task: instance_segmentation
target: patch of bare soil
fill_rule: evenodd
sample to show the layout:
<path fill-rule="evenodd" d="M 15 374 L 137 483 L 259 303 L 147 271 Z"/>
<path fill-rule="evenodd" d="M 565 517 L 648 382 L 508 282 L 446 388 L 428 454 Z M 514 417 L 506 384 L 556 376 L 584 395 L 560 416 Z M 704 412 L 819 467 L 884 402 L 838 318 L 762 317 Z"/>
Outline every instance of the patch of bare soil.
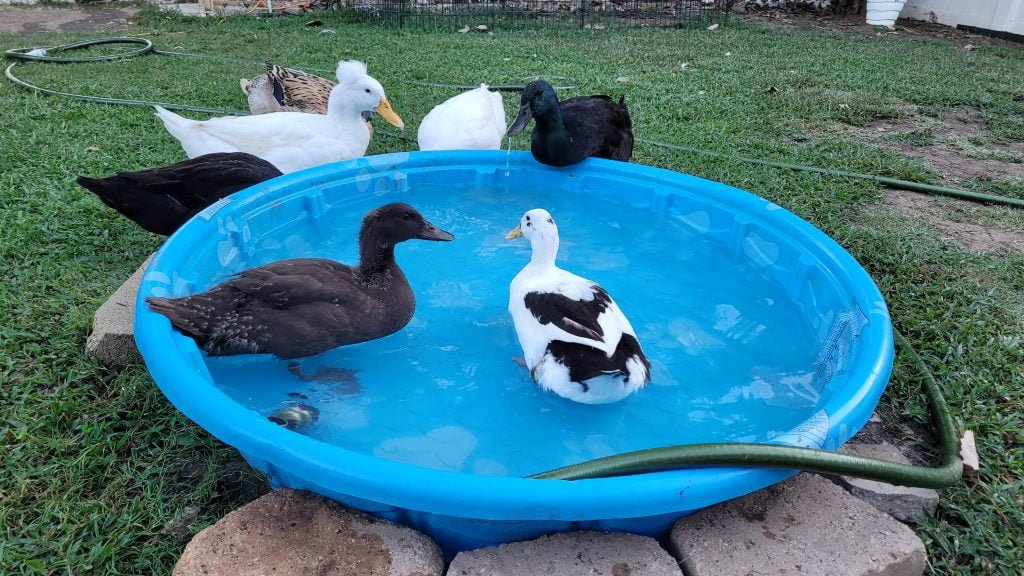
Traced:
<path fill-rule="evenodd" d="M 890 30 L 866 24 L 865 15 L 837 15 L 825 10 L 819 11 L 797 8 L 768 8 L 748 7 L 747 11 L 739 16 L 747 20 L 792 29 L 810 28 L 833 32 L 854 34 L 864 36 L 881 36 L 886 35 L 903 36 L 914 39 L 944 40 L 962 46 L 987 44 L 1009 46 L 1024 49 L 1022 44 L 972 33 L 942 24 L 909 19 L 899 19 L 894 27 Z"/>
<path fill-rule="evenodd" d="M 910 213 L 932 227 L 940 231 L 943 237 L 968 250 L 976 252 L 1003 253 L 1024 251 L 1024 233 L 1016 232 L 969 222 L 949 220 L 943 216 L 941 210 L 934 207 L 930 196 L 910 191 L 887 189 L 885 194 L 890 203 L 902 210 Z"/>
<path fill-rule="evenodd" d="M 28 34 L 51 31 L 76 32 L 89 32 L 115 30 L 130 26 L 130 18 L 138 11 L 135 7 L 84 9 L 76 8 L 8 6 L 0 6 L 0 33 Z"/>
<path fill-rule="evenodd" d="M 851 443 L 872 444 L 879 444 L 885 442 L 897 447 L 902 454 L 914 465 L 933 466 L 932 460 L 934 449 L 937 445 L 937 440 L 929 427 L 921 424 L 899 413 L 884 403 L 880 403 L 877 408 L 875 416 L 851 439 Z"/>
<path fill-rule="evenodd" d="M 960 180 L 988 177 L 993 178 L 1024 178 L 1024 163 L 1003 161 L 993 158 L 979 158 L 968 155 L 963 145 L 971 136 L 982 136 L 982 142 L 988 129 L 986 117 L 982 111 L 974 107 L 963 106 L 952 109 L 939 119 L 915 115 L 892 119 L 879 119 L 858 133 L 859 138 L 877 145 L 895 148 L 905 155 L 920 158 L 940 173 L 942 184 L 956 188 L 960 186 Z M 937 230 L 941 236 L 966 250 L 982 253 L 1003 254 L 1024 251 L 1024 233 L 964 220 L 965 214 L 957 214 L 956 219 L 949 218 L 947 210 L 936 204 L 931 196 L 903 190 L 887 189 L 885 193 L 889 205 L 909 214 L 921 222 Z M 1012 142 L 1007 144 L 970 145 L 972 155 L 983 155 L 987 151 L 1019 156 L 1024 147 L 1024 142 Z M 922 134 L 918 139 L 913 134 Z"/>
<path fill-rule="evenodd" d="M 975 107 L 961 106 L 950 111 L 938 121 L 926 121 L 920 117 L 877 120 L 867 128 L 864 138 L 873 143 L 898 149 L 906 155 L 922 158 L 940 173 L 944 184 L 956 186 L 957 180 L 984 177 L 1008 177 L 1024 178 L 1024 163 L 1006 162 L 990 158 L 979 158 L 968 156 L 958 143 L 971 136 L 982 134 L 986 131 L 987 122 L 983 113 Z M 930 130 L 932 143 L 921 146 L 909 141 L 893 140 L 890 136 L 918 130 Z M 978 150 L 1016 154 L 1024 153 L 1024 142 L 1013 142 L 1008 144 L 990 144 L 974 147 Z"/>
<path fill-rule="evenodd" d="M 216 484 L 217 500 L 231 504 L 248 503 L 269 492 L 270 488 L 265 477 L 254 469 L 239 455 L 214 461 L 212 471 Z M 203 481 L 208 472 L 208 464 L 205 458 L 190 459 L 186 458 L 171 464 L 161 473 L 167 495 L 176 495 L 190 492 Z M 204 512 L 199 506 L 190 506 L 181 517 L 175 519 L 164 528 L 164 532 L 176 538 L 181 543 L 187 542 L 195 532 L 191 524 Z"/>

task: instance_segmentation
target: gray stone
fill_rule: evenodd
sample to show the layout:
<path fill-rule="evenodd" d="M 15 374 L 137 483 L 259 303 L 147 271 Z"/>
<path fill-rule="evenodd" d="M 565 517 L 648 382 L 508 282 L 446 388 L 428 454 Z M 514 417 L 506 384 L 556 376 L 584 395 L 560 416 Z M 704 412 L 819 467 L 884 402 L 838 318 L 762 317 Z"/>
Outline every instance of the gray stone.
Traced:
<path fill-rule="evenodd" d="M 458 553 L 449 567 L 446 576 L 682 576 L 675 560 L 651 538 L 634 534 L 585 531 L 547 535 L 534 540 L 507 544 Z"/>
<path fill-rule="evenodd" d="M 173 576 L 303 576 L 314 574 L 321 576 L 440 576 L 443 572 L 443 559 L 439 547 L 428 537 L 414 530 L 346 508 L 331 500 L 309 492 L 282 489 L 266 495 L 230 513 L 218 522 L 197 534 L 188 545 L 174 568 Z"/>
<path fill-rule="evenodd" d="M 886 513 L 901 521 L 916 524 L 934 514 L 940 496 L 935 489 L 900 486 L 877 481 L 844 476 L 839 476 L 834 479 L 853 495 L 869 503 L 881 511 Z M 847 444 L 839 448 L 841 452 L 903 464 L 911 463 L 895 446 L 886 442 L 876 444 Z"/>
<path fill-rule="evenodd" d="M 924 545 L 912 530 L 870 505 L 852 496 L 831 481 L 817 475 L 799 474 L 794 478 L 740 498 L 723 503 L 682 519 L 673 528 L 670 539 L 670 550 L 680 559 L 686 576 L 799 575 L 838 576 L 922 576 L 925 565 Z"/>
<path fill-rule="evenodd" d="M 86 342 L 86 353 L 108 366 L 122 366 L 140 362 L 141 358 L 134 340 L 134 317 L 137 292 L 145 270 L 152 258 L 151 255 L 114 293 L 95 313 L 93 323 L 93 330 Z"/>
<path fill-rule="evenodd" d="M 176 4 L 162 5 L 159 7 L 163 10 L 174 11 L 186 16 L 203 17 L 207 17 L 207 11 L 198 3 L 174 3 Z"/>

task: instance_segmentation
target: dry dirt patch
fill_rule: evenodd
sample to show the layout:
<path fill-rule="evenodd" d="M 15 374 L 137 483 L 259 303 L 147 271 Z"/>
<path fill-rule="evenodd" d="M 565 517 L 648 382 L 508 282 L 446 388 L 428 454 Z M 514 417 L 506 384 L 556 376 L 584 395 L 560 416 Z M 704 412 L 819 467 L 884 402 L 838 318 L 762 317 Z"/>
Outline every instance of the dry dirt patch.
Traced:
<path fill-rule="evenodd" d="M 908 191 L 888 189 L 884 193 L 889 203 L 904 211 L 911 213 L 928 225 L 938 230 L 943 237 L 968 250 L 976 252 L 1003 253 L 1024 251 L 1024 233 L 963 221 L 954 221 L 943 216 L 942 210 L 935 206 L 931 197 L 927 195 Z"/>
<path fill-rule="evenodd" d="M 0 6 L 0 33 L 27 34 L 51 31 L 76 32 L 89 32 L 124 28 L 130 25 L 130 18 L 138 9 L 133 7 L 93 9 Z"/>
<path fill-rule="evenodd" d="M 787 29 L 815 29 L 829 32 L 873 37 L 886 35 L 901 36 L 914 40 L 941 40 L 962 47 L 970 45 L 999 45 L 1020 48 L 1022 44 L 974 33 L 937 23 L 905 18 L 898 19 L 896 25 L 891 29 L 866 24 L 866 15 L 838 15 L 826 10 L 815 11 L 796 6 L 790 7 L 762 8 L 750 5 L 739 17 L 749 21 L 776 26 Z"/>
<path fill-rule="evenodd" d="M 938 119 L 917 115 L 891 119 L 880 119 L 861 131 L 860 138 L 875 144 L 895 148 L 905 155 L 921 158 L 940 174 L 942 184 L 956 188 L 962 187 L 961 180 L 989 178 L 1005 178 L 1024 179 L 1024 163 L 1005 161 L 1001 159 L 1020 157 L 1024 147 L 1024 143 L 1018 142 L 979 145 L 970 143 L 968 139 L 984 142 L 988 127 L 985 114 L 975 107 L 962 106 L 951 110 Z M 911 214 L 921 222 L 937 230 L 942 237 L 967 250 L 982 253 L 1004 254 L 1024 251 L 1024 232 L 968 221 L 977 218 L 977 213 L 968 211 L 950 218 L 950 213 L 928 196 L 907 191 L 888 189 L 885 193 L 889 205 L 901 211 Z M 998 157 L 986 157 L 989 153 L 1002 155 Z"/>
<path fill-rule="evenodd" d="M 983 113 L 975 107 L 961 106 L 952 110 L 939 119 L 933 120 L 918 116 L 877 120 L 868 127 L 865 139 L 879 145 L 896 148 L 906 155 L 921 158 L 939 172 L 944 184 L 956 186 L 959 179 L 972 179 L 982 177 L 1007 177 L 1024 178 L 1024 163 L 1006 162 L 991 158 L 979 158 L 968 155 L 963 145 L 969 137 L 984 134 L 987 128 L 987 121 Z M 1014 142 L 1007 144 L 987 144 L 983 146 L 974 146 L 975 154 L 990 151 L 994 153 L 1017 154 L 1024 152 L 1024 143 Z M 929 131 L 932 143 L 923 145 L 891 138 L 895 135 L 911 133 L 917 131 Z"/>

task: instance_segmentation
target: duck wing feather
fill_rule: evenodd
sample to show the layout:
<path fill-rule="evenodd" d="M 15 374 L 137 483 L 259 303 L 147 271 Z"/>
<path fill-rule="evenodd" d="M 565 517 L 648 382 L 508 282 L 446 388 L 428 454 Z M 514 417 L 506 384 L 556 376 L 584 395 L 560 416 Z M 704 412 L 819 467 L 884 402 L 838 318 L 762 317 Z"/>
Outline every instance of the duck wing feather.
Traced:
<path fill-rule="evenodd" d="M 276 65 L 265 61 L 268 76 L 275 82 L 275 95 L 280 90 L 281 97 L 279 101 L 284 107 L 297 111 L 319 114 L 326 114 L 330 92 L 337 85 L 330 80 L 298 70 Z"/>
<path fill-rule="evenodd" d="M 207 291 L 182 298 L 146 298 L 151 309 L 167 317 L 175 327 L 194 338 L 202 349 L 213 355 L 271 353 L 282 358 L 296 358 L 313 355 L 340 345 L 363 341 L 388 334 L 398 328 L 374 316 L 368 321 L 364 314 L 380 305 L 359 284 L 352 268 L 332 261 L 319 259 L 297 259 L 277 262 L 242 272 L 239 276 Z"/>
<path fill-rule="evenodd" d="M 563 294 L 555 292 L 531 292 L 525 295 L 524 302 L 526 307 L 541 324 L 552 324 L 571 335 L 603 343 L 604 331 L 598 321 L 599 316 L 607 309 L 611 300 L 608 294 L 598 285 L 592 283 L 591 287 L 593 298 L 588 300 L 571 298 Z"/>
<path fill-rule="evenodd" d="M 194 123 L 195 129 L 247 152 L 263 157 L 265 152 L 273 149 L 309 146 L 311 139 L 323 136 L 330 128 L 325 116 L 295 112 L 275 112 L 259 115 L 217 117 Z"/>
<path fill-rule="evenodd" d="M 372 298 L 356 287 L 359 282 L 353 268 L 330 260 L 312 258 L 296 258 L 277 262 L 244 271 L 236 278 L 224 283 L 276 309 L 290 309 L 309 304 L 320 303 L 335 305 L 356 306 L 363 304 L 369 305 Z"/>
<path fill-rule="evenodd" d="M 579 147 L 580 160 L 590 156 L 627 161 L 631 156 L 633 144 L 632 123 L 623 99 L 618 103 L 604 95 L 571 98 L 559 103 L 566 127 L 571 131 L 575 145 Z"/>

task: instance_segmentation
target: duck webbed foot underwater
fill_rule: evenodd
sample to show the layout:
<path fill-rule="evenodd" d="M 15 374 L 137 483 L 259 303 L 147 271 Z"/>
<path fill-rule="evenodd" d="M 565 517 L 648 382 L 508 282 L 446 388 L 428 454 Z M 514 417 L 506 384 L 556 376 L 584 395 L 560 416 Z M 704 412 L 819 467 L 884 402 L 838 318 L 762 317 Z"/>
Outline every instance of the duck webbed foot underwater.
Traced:
<path fill-rule="evenodd" d="M 339 368 L 325 365 L 318 366 L 312 373 L 303 372 L 301 366 L 298 362 L 289 362 L 287 366 L 289 371 L 301 380 L 308 382 L 328 384 L 335 384 L 330 391 L 345 395 L 352 395 L 361 393 L 363 388 L 357 377 L 358 369 Z"/>

